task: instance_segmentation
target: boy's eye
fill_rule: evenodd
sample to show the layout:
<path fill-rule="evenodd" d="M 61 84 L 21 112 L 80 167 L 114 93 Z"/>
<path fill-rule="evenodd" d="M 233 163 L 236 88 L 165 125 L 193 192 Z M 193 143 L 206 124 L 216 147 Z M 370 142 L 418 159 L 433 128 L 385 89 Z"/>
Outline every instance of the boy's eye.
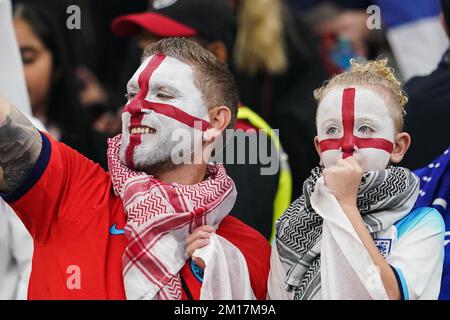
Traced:
<path fill-rule="evenodd" d="M 326 134 L 329 135 L 335 135 L 339 133 L 339 129 L 335 127 L 330 127 L 329 129 L 328 127 Z"/>
<path fill-rule="evenodd" d="M 372 134 L 374 131 L 374 129 L 369 126 L 365 125 L 361 126 L 358 130 L 360 133 L 367 134 Z"/>

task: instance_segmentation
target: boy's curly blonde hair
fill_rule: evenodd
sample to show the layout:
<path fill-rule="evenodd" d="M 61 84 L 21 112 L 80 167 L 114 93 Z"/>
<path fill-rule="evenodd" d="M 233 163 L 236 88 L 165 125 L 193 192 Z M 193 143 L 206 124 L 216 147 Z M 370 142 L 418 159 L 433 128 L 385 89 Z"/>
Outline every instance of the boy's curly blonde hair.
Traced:
<path fill-rule="evenodd" d="M 380 58 L 376 60 L 363 62 L 358 62 L 354 59 L 350 60 L 351 66 L 349 70 L 334 76 L 330 79 L 324 82 L 322 86 L 314 91 L 314 97 L 319 104 L 320 102 L 331 87 L 338 85 L 366 85 L 378 87 L 384 89 L 388 93 L 392 103 L 388 103 L 391 107 L 395 125 L 398 132 L 402 131 L 404 122 L 404 117 L 406 114 L 405 107 L 408 101 L 406 94 L 402 88 L 401 83 L 395 75 L 394 69 L 388 66 L 388 58 Z"/>

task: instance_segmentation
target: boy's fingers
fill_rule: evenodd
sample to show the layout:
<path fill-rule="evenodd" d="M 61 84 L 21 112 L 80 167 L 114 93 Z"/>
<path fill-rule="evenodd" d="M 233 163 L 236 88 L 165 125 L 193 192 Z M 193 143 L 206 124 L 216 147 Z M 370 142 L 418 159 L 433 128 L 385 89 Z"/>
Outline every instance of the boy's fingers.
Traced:
<path fill-rule="evenodd" d="M 210 234 L 214 232 L 215 232 L 215 228 L 211 226 L 205 225 L 204 225 L 195 229 L 186 239 L 187 243 L 189 243 L 193 241 L 197 238 L 209 238 Z"/>
<path fill-rule="evenodd" d="M 353 161 L 354 161 L 353 157 L 349 157 L 345 159 L 341 159 L 338 161 L 338 165 L 342 167 L 348 168 L 352 168 L 353 166 Z"/>
<path fill-rule="evenodd" d="M 211 233 L 203 231 L 195 231 L 195 232 L 191 234 L 187 237 L 186 242 L 189 244 L 193 242 L 197 239 L 209 239 L 211 235 Z"/>
<path fill-rule="evenodd" d="M 204 226 L 201 226 L 195 229 L 192 233 L 193 234 L 194 234 L 199 231 L 210 232 L 208 233 L 215 232 L 215 228 L 211 226 L 207 225 L 202 225 Z"/>
<path fill-rule="evenodd" d="M 341 159 L 337 162 L 337 166 L 342 168 L 353 169 L 360 169 L 360 166 L 357 160 L 353 157 L 348 157 L 345 159 Z"/>
<path fill-rule="evenodd" d="M 355 158 L 351 157 L 350 157 L 346 159 L 348 164 L 353 168 L 357 168 L 359 167 L 359 163 L 357 162 Z"/>
<path fill-rule="evenodd" d="M 211 226 L 207 225 L 204 225 L 199 227 L 195 230 L 200 230 L 208 232 L 214 232 L 215 230 L 215 228 Z"/>
<path fill-rule="evenodd" d="M 198 239 L 196 240 L 187 246 L 186 252 L 189 258 L 190 257 L 191 257 L 194 251 L 197 249 L 207 246 L 209 243 L 209 239 Z"/>

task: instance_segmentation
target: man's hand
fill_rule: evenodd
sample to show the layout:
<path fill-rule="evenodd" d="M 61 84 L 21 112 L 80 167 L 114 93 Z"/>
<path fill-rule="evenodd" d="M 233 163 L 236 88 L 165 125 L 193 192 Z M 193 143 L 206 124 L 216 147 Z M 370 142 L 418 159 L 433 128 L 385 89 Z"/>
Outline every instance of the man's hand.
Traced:
<path fill-rule="evenodd" d="M 16 108 L 10 105 L 5 98 L 0 97 L 0 191 L 8 193 L 13 192 L 23 182 L 30 172 L 38 158 L 42 147 L 41 137 L 38 131 L 27 118 Z"/>
<path fill-rule="evenodd" d="M 323 173 L 325 185 L 331 190 L 342 207 L 351 206 L 356 206 L 356 201 L 358 189 L 360 185 L 363 171 L 357 162 L 353 157 L 348 157 L 348 158 L 339 160 L 337 165 L 324 169 Z"/>
<path fill-rule="evenodd" d="M 186 250 L 188 257 L 192 257 L 193 252 L 197 249 L 199 249 L 208 245 L 210 240 L 211 234 L 216 230 L 210 226 L 204 225 L 194 230 L 191 235 L 188 236 L 186 241 L 187 243 L 187 248 Z M 194 263 L 203 270 L 205 268 L 205 264 L 203 260 L 199 258 L 193 258 Z"/>

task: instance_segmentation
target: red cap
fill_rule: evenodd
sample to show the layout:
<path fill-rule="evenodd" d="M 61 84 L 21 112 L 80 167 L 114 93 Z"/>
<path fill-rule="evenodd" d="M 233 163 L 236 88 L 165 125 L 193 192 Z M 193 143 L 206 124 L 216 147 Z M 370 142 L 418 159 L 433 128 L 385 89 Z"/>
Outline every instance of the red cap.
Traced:
<path fill-rule="evenodd" d="M 126 36 L 139 33 L 143 30 L 145 30 L 159 37 L 190 37 L 199 34 L 196 30 L 184 24 L 178 22 L 166 16 L 153 12 L 144 12 L 146 13 L 131 14 L 118 17 L 112 22 L 112 31 L 117 35 L 122 36 Z"/>

